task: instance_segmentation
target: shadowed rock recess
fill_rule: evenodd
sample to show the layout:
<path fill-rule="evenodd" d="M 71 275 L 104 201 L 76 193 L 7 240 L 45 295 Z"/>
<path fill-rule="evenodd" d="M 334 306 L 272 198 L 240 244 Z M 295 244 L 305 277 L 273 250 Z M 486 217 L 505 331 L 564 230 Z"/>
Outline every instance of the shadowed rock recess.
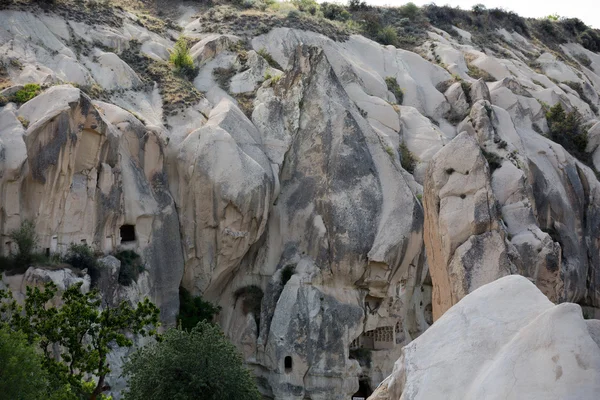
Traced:
<path fill-rule="evenodd" d="M 174 326 L 178 314 L 180 287 L 221 307 L 215 320 L 242 354 L 266 400 L 401 399 L 600 399 L 600 264 L 600 55 L 579 39 L 555 41 L 516 29 L 489 24 L 485 41 L 462 19 L 450 23 L 436 19 L 430 6 L 406 23 L 420 21 L 410 41 L 401 28 L 397 46 L 410 42 L 410 50 L 376 42 L 353 31 L 357 27 L 298 12 L 298 16 L 226 5 L 171 4 L 169 22 L 155 17 L 153 25 L 132 10 L 106 3 L 93 11 L 86 2 L 41 7 L 25 1 L 0 6 L 0 257 L 14 254 L 16 248 L 9 234 L 26 221 L 34 221 L 41 253 L 65 255 L 72 243 L 91 245 L 99 260 L 99 275 L 39 263 L 23 271 L 3 271 L 2 280 L 22 300 L 27 286 L 52 281 L 62 290 L 73 284 L 99 288 L 107 302 L 151 300 L 159 307 L 162 325 Z M 145 265 L 126 286 L 119 276 L 125 266 L 113 255 L 126 249 L 137 252 Z M 107 379 L 116 400 L 126 386 L 120 374 L 124 354 L 116 352 L 109 357 L 113 371 Z M 168 59 L 177 40 L 184 39 L 194 66 L 180 71 Z M 31 84 L 39 85 L 36 96 L 23 98 Z M 540 22 L 518 19 L 533 31 Z"/>

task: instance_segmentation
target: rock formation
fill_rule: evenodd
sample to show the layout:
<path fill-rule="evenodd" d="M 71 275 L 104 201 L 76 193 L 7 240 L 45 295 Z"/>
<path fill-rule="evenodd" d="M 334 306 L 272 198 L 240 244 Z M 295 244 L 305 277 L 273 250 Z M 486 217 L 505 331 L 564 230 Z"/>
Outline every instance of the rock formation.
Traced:
<path fill-rule="evenodd" d="M 404 348 L 392 374 L 377 389 L 369 400 L 464 399 L 562 399 L 569 398 L 585 400 L 596 399 L 600 390 L 600 353 L 599 320 L 583 320 L 580 306 L 570 303 L 555 305 L 529 281 L 524 277 L 513 275 L 496 280 L 473 291 L 451 308 L 422 335 Z"/>
<path fill-rule="evenodd" d="M 472 387 L 452 381 L 465 397 L 480 398 L 490 379 L 509 379 L 500 372 L 511 355 L 500 349 L 500 343 L 533 341 L 528 319 L 578 326 L 578 339 L 551 338 L 561 359 L 544 367 L 563 368 L 561 388 L 577 386 L 575 364 L 564 359 L 572 344 L 587 342 L 574 305 L 553 306 L 524 279 L 502 277 L 515 273 L 528 277 L 550 301 L 580 303 L 587 316 L 600 316 L 600 183 L 593 168 L 600 168 L 600 127 L 599 122 L 600 56 L 576 43 L 548 46 L 511 30 L 497 29 L 494 33 L 504 45 L 475 43 L 471 33 L 456 27 L 449 33 L 430 25 L 421 44 L 410 51 L 387 45 L 288 16 L 283 27 L 266 14 L 239 11 L 240 18 L 264 18 L 260 32 L 215 28 L 210 18 L 231 25 L 231 9 L 180 8 L 178 25 L 149 24 L 139 15 L 108 6 L 90 14 L 89 6 L 78 4 L 71 8 L 39 12 L 16 5 L 0 11 L 0 257 L 15 253 L 9 234 L 26 220 L 34 220 L 41 252 L 64 254 L 71 244 L 87 243 L 100 254 L 100 280 L 68 270 L 52 271 L 37 265 L 18 275 L 2 275 L 13 291 L 23 294 L 22 284 L 50 279 L 66 286 L 78 279 L 100 288 L 107 301 L 151 299 L 160 307 L 164 326 L 173 325 L 178 311 L 180 286 L 222 307 L 216 320 L 256 374 L 261 392 L 269 399 L 346 399 L 375 387 L 390 373 L 397 358 L 396 374 L 416 374 L 401 366 L 411 361 L 418 343 L 428 343 L 418 354 L 434 358 L 444 348 L 436 338 L 446 329 L 467 329 L 453 316 L 466 307 L 473 313 L 506 313 L 492 304 L 475 306 L 483 295 L 502 299 L 499 288 L 515 282 L 514 296 L 524 302 L 499 330 L 493 346 L 473 355 L 471 368 L 499 356 Z M 582 113 L 582 126 L 589 127 L 587 150 L 577 154 L 553 141 L 545 112 L 555 105 Z M 129 287 L 117 284 L 121 266 L 113 253 L 132 249 L 142 257 L 146 270 Z M 189 43 L 196 76 L 186 76 L 169 63 L 170 50 L 181 36 Z M 384 386 L 395 396 L 424 396 L 416 376 L 409 379 L 389 378 Z M 115 373 L 109 379 L 117 400 L 124 383 L 117 378 L 122 354 L 112 354 Z M 14 95 L 31 83 L 40 84 L 40 95 L 20 103 Z M 590 366 L 581 381 L 596 371 L 592 352 L 582 362 Z M 476 337 L 453 343 L 456 355 Z M 460 378 L 470 382 L 476 373 L 466 369 Z M 513 383 L 503 381 L 498 396 Z M 595 389 L 592 385 L 581 388 L 583 394 Z M 441 383 L 430 390 L 447 390 Z M 477 289 L 500 278 L 497 284 Z"/>

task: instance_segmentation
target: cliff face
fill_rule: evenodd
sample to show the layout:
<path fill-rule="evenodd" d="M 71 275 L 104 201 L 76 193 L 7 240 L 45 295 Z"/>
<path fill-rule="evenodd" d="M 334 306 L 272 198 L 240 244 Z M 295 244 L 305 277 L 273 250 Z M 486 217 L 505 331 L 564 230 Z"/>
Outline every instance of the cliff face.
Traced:
<path fill-rule="evenodd" d="M 122 248 L 138 251 L 147 266 L 136 287 L 124 293 L 102 287 L 106 296 L 133 299 L 149 296 L 160 306 L 163 323 L 172 324 L 178 311 L 179 286 L 223 307 L 217 320 L 254 369 L 264 395 L 276 399 L 346 399 L 364 386 L 376 387 L 390 372 L 403 347 L 421 334 L 449 308 L 478 287 L 511 273 L 530 278 L 552 302 L 579 302 L 591 316 L 600 313 L 599 259 L 600 187 L 594 168 L 600 168 L 600 127 L 597 112 L 600 83 L 600 56 L 575 43 L 562 44 L 558 53 L 513 31 L 498 30 L 505 47 L 480 48 L 466 31 L 456 28 L 452 35 L 431 26 L 426 41 L 413 52 L 379 44 L 359 35 L 331 37 L 307 30 L 276 27 L 260 34 L 234 35 L 201 32 L 209 25 L 205 16 L 186 11 L 177 26 L 146 24 L 140 16 L 115 9 L 100 10 L 95 25 L 86 13 L 8 9 L 0 11 L 0 76 L 7 104 L 0 107 L 0 256 L 13 251 L 7 235 L 27 219 L 35 220 L 41 248 L 60 253 L 71 243 L 85 242 L 104 254 Z M 545 112 L 555 104 L 582 114 L 582 124 L 590 127 L 582 163 L 554 141 Z M 187 37 L 198 73 L 192 81 L 173 73 L 168 63 L 169 51 L 180 36 Z M 9 101 L 27 83 L 43 84 L 43 93 L 23 104 Z M 23 277 L 11 279 L 15 291 L 28 280 Z"/>

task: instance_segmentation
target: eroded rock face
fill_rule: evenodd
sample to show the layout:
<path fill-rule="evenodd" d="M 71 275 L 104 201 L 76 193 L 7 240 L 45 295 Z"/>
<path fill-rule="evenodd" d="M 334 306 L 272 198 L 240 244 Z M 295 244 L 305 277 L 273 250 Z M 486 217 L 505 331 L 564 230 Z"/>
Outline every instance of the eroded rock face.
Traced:
<path fill-rule="evenodd" d="M 182 17 L 184 36 L 198 41 L 190 50 L 199 72 L 192 84 L 200 93 L 191 104 L 171 87 L 174 77 L 152 83 L 147 73 L 154 62 L 165 63 L 178 35 L 174 30 L 161 35 L 147 29 L 132 15 L 115 10 L 119 23 L 90 25 L 49 13 L 40 16 L 24 11 L 0 11 L 0 77 L 13 85 L 0 94 L 10 96 L 30 82 L 51 85 L 70 82 L 102 89 L 104 102 L 92 101 L 72 86 L 55 86 L 24 105 L 10 103 L 0 109 L 0 255 L 14 250 L 6 235 L 25 219 L 36 219 L 41 250 L 64 252 L 69 244 L 85 242 L 104 254 L 100 286 L 105 298 L 135 302 L 147 296 L 159 304 L 166 327 L 176 319 L 179 284 L 221 306 L 218 322 L 256 372 L 264 396 L 275 399 L 348 399 L 361 385 L 374 387 L 389 373 L 403 346 L 417 337 L 448 308 L 484 284 L 512 272 L 528 276 L 552 302 L 576 301 L 592 314 L 600 310 L 598 282 L 598 182 L 594 172 L 540 134 L 548 131 L 544 107 L 561 103 L 566 110 L 579 109 L 591 127 L 588 151 L 598 166 L 598 125 L 593 106 L 598 104 L 600 56 L 570 42 L 560 47 L 573 60 L 584 54 L 591 62 L 580 70 L 515 32 L 497 31 L 510 46 L 502 51 L 474 46 L 470 33 L 457 28 L 460 39 L 434 27 L 417 53 L 382 45 L 355 34 L 340 43 L 313 32 L 279 27 L 255 38 L 202 32 L 202 19 Z M 117 286 L 120 263 L 108 254 L 119 248 L 136 250 L 146 262 L 146 271 L 130 287 Z M 125 384 L 118 378 L 121 353 L 112 354 L 114 398 Z M 470 64 L 488 73 L 495 83 L 471 77 Z M 403 90 L 403 104 L 387 86 L 393 80 Z M 401 166 L 411 157 L 415 160 L 411 174 Z M 539 68 L 532 69 L 530 56 L 537 53 Z M 583 96 L 571 87 L 580 83 Z M 284 71 L 275 70 L 271 57 Z"/>
<path fill-rule="evenodd" d="M 130 114 L 112 105 L 102 103 L 94 104 L 85 94 L 70 86 L 55 86 L 22 106 L 13 114 L 9 109 L 5 118 L 9 120 L 16 115 L 29 123 L 21 143 L 15 137 L 8 143 L 14 146 L 15 153 L 21 155 L 19 168 L 17 160 L 13 161 L 14 169 L 9 169 L 0 182 L 3 218 L 0 222 L 0 230 L 5 236 L 27 219 L 35 220 L 39 247 L 50 252 L 64 253 L 70 243 L 86 243 L 101 251 L 108 252 L 120 247 L 138 250 L 144 257 L 151 277 L 151 295 L 154 301 L 161 306 L 161 316 L 164 322 L 173 322 L 178 309 L 177 293 L 182 271 L 178 219 L 167 185 L 160 139 Z M 129 226 L 131 237 L 125 237 L 124 226 Z M 169 250 L 163 246 L 171 241 Z"/>
<path fill-rule="evenodd" d="M 267 107 L 257 104 L 253 117 L 254 124 L 260 128 L 263 148 L 274 171 L 279 171 L 277 182 L 277 199 L 271 209 L 263 238 L 250 248 L 235 279 L 220 296 L 222 306 L 243 308 L 250 285 L 260 286 L 262 305 L 259 318 L 245 319 L 247 327 L 241 327 L 231 315 L 222 315 L 222 324 L 230 336 L 241 338 L 242 348 L 262 378 L 264 392 L 278 399 L 298 398 L 329 399 L 350 397 L 358 388 L 356 377 L 362 370 L 357 361 L 349 358 L 351 343 L 380 331 L 391 332 L 384 342 L 387 350 L 399 349 L 401 343 L 420 333 L 427 325 L 422 313 L 428 302 L 413 302 L 424 278 L 421 248 L 421 207 L 402 176 L 398 159 L 388 154 L 375 132 L 361 116 L 334 74 L 325 52 L 315 47 L 298 46 L 290 62 L 291 68 L 278 83 L 261 88 L 257 96 L 259 101 L 280 106 Z M 405 282 L 401 279 L 408 274 L 413 277 Z M 250 344 L 256 333 L 256 345 Z"/>
<path fill-rule="evenodd" d="M 478 287 L 515 271 L 509 258 L 503 230 L 499 225 L 499 216 L 489 177 L 489 167 L 474 138 L 465 132 L 455 138 L 437 153 L 429 164 L 424 187 L 425 227 L 424 237 L 430 271 L 433 283 L 433 316 L 436 320 L 449 308 L 466 295 Z"/>
<path fill-rule="evenodd" d="M 403 349 L 402 355 L 395 365 L 393 374 L 389 376 L 369 399 L 374 400 L 460 399 L 551 399 L 574 398 L 585 400 L 596 399 L 600 393 L 600 348 L 597 343 L 598 320 L 583 320 L 580 306 L 570 303 L 554 305 L 526 278 L 514 275 L 499 279 L 472 292 L 451 308 L 426 332 Z M 448 378 L 449 370 L 452 378 Z"/>

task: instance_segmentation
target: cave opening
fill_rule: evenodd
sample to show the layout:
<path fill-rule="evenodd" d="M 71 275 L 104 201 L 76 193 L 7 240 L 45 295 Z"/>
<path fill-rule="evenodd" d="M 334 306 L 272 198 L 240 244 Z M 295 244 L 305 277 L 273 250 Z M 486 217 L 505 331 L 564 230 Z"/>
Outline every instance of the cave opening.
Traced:
<path fill-rule="evenodd" d="M 368 379 L 367 377 L 361 377 L 359 380 L 359 390 L 352 396 L 352 400 L 365 400 L 373 393 Z"/>
<path fill-rule="evenodd" d="M 288 373 L 292 371 L 293 362 L 291 356 L 286 356 L 284 360 L 284 368 L 286 373 Z"/>
<path fill-rule="evenodd" d="M 120 232 L 121 242 L 123 243 L 128 242 L 132 242 L 136 240 L 135 230 L 135 226 L 133 225 L 122 225 L 120 228 Z"/>

